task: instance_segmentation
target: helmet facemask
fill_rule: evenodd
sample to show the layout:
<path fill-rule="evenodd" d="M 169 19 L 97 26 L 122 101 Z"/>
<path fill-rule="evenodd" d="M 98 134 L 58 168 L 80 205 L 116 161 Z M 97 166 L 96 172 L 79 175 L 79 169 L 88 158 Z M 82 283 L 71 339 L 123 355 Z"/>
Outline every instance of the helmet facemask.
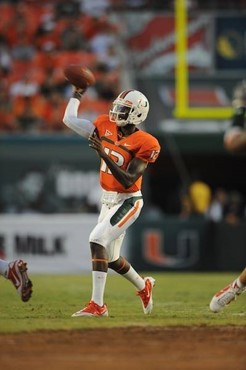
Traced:
<path fill-rule="evenodd" d="M 116 126 L 124 126 L 130 123 L 129 120 L 131 114 L 133 109 L 133 107 L 124 103 L 125 102 L 121 103 L 117 101 L 116 100 L 113 104 L 112 110 L 109 111 L 110 121 L 114 122 L 118 125 Z"/>
<path fill-rule="evenodd" d="M 109 117 L 111 122 L 115 122 L 117 126 L 121 127 L 130 124 L 138 125 L 146 119 L 148 112 L 149 108 L 149 104 L 147 99 L 141 92 L 134 90 L 125 91 L 120 94 L 113 103 L 113 106 L 109 113 Z M 121 97 L 123 94 L 123 98 Z"/>

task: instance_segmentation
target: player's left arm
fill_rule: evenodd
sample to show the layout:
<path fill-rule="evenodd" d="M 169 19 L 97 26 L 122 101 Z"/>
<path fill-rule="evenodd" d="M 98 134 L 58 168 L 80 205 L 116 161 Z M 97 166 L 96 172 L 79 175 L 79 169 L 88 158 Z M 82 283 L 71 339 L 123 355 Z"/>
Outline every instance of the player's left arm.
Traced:
<path fill-rule="evenodd" d="M 126 170 L 123 169 L 116 164 L 113 159 L 112 159 L 106 154 L 99 138 L 95 134 L 89 138 L 90 143 L 89 146 L 97 151 L 98 155 L 103 159 L 112 173 L 112 174 L 123 186 L 126 189 L 130 188 L 137 180 L 141 176 L 142 176 L 147 166 L 147 162 L 139 158 L 133 158 L 129 164 Z"/>

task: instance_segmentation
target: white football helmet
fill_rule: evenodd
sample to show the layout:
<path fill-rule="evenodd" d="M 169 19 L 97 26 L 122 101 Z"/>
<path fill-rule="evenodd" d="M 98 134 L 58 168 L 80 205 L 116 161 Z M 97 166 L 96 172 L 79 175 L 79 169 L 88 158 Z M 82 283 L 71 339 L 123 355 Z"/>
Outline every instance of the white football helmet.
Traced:
<path fill-rule="evenodd" d="M 149 104 L 148 100 L 145 95 L 140 92 L 136 90 L 128 90 L 121 92 L 119 96 L 114 100 L 112 110 L 110 110 L 109 115 L 110 121 L 115 122 L 119 126 L 124 126 L 128 124 L 132 124 L 137 125 L 144 121 L 146 119 L 149 109 Z"/>

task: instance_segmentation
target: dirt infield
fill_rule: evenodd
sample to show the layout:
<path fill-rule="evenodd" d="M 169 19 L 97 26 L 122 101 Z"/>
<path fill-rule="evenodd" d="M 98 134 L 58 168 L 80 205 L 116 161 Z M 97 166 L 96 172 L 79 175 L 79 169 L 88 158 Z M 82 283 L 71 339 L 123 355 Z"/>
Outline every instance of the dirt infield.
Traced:
<path fill-rule="evenodd" d="M 246 370 L 246 327 L 176 327 L 172 328 L 132 327 L 127 328 L 74 331 L 42 331 L 20 334 L 1 334 L 0 339 L 0 357 L 1 369 L 10 370 L 17 370 L 21 369 L 30 370 L 86 370 L 103 369 L 156 370 L 163 369 L 170 370 L 223 370 Z"/>

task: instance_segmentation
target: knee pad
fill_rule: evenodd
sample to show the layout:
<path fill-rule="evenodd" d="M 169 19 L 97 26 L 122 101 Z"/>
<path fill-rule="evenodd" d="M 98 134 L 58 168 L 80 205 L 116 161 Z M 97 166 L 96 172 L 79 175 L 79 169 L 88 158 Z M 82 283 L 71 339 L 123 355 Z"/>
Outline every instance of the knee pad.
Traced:
<path fill-rule="evenodd" d="M 103 229 L 99 223 L 92 231 L 90 234 L 89 238 L 89 242 L 92 242 L 100 245 L 106 248 L 107 244 L 108 244 L 107 237 L 107 233 Z"/>
<path fill-rule="evenodd" d="M 110 262 L 114 261 L 118 259 L 120 255 L 120 251 L 121 247 L 125 234 L 125 232 L 120 232 L 122 231 L 118 228 L 114 229 L 110 223 L 103 222 L 96 225 L 90 234 L 89 238 L 89 242 L 92 242 L 100 245 L 106 248 L 108 253 L 109 261 Z"/>
<path fill-rule="evenodd" d="M 108 254 L 109 262 L 113 262 L 119 259 L 120 255 L 121 247 L 124 239 L 125 233 L 122 233 L 118 238 L 114 240 L 106 247 Z"/>

